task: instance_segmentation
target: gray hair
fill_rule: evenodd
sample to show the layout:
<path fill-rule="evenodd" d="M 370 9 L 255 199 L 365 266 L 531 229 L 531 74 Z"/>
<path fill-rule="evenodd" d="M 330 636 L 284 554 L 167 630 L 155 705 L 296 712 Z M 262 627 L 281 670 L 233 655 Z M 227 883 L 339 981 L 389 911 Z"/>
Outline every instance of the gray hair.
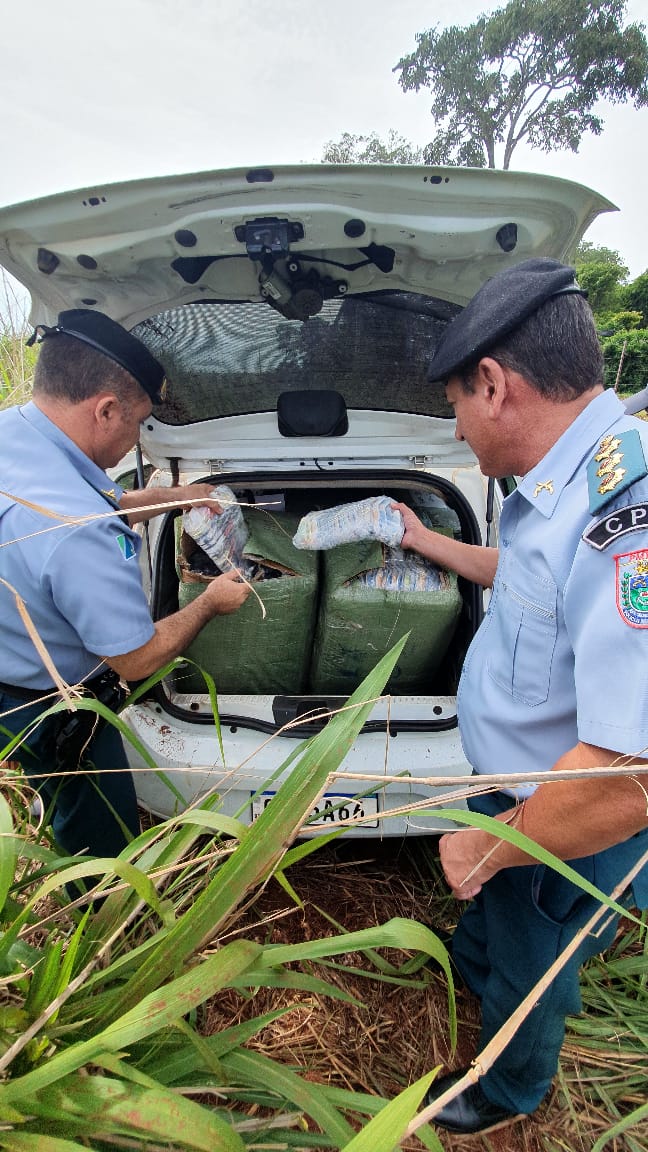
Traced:
<path fill-rule="evenodd" d="M 546 398 L 558 402 L 567 402 L 596 386 L 603 384 L 603 357 L 591 309 L 583 297 L 575 294 L 555 296 L 548 300 L 509 335 L 481 355 L 493 358 L 505 368 L 517 372 L 537 391 Z M 466 391 L 473 391 L 476 366 L 474 362 L 459 374 Z"/>
<path fill-rule="evenodd" d="M 90 346 L 66 334 L 61 334 L 44 341 L 40 346 L 35 372 L 33 394 L 79 403 L 104 391 L 113 392 L 121 402 L 127 404 L 134 403 L 144 395 L 142 388 L 128 371 L 107 356 Z"/>

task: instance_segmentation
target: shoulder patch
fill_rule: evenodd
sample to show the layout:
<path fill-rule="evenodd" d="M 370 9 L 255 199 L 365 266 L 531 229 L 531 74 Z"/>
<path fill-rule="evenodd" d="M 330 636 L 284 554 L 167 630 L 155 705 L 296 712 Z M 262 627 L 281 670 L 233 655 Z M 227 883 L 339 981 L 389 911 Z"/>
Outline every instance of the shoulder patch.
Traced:
<path fill-rule="evenodd" d="M 623 508 L 611 513 L 599 520 L 584 532 L 582 537 L 583 541 L 598 550 L 602 550 L 621 536 L 631 532 L 641 530 L 648 531 L 648 503 L 640 503 Z"/>
<path fill-rule="evenodd" d="M 646 477 L 648 473 L 640 435 L 637 429 L 632 429 L 623 433 L 607 435 L 600 443 L 593 458 L 589 463 L 587 469 L 590 513 L 595 516 L 612 497 L 616 497 L 638 480 Z"/>
<path fill-rule="evenodd" d="M 622 618 L 628 625 L 638 628 L 648 628 L 648 550 L 642 550 L 616 556 L 616 597 L 618 610 Z"/>
<path fill-rule="evenodd" d="M 117 536 L 117 542 L 122 553 L 124 559 L 128 560 L 134 557 L 136 553 L 136 549 L 132 540 L 123 533 L 122 533 Z"/>

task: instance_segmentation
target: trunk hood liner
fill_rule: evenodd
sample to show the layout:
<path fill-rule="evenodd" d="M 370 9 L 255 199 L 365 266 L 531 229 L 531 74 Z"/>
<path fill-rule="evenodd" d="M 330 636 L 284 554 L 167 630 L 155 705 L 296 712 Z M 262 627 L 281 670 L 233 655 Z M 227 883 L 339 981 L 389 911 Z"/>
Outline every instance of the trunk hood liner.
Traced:
<path fill-rule="evenodd" d="M 608 200 L 581 185 L 548 176 L 490 170 L 404 166 L 297 166 L 257 169 L 237 169 L 132 181 L 62 193 L 0 210 L 0 263 L 32 293 L 32 323 L 53 323 L 60 309 L 95 306 L 128 327 L 162 310 L 203 299 L 259 300 L 259 255 L 285 248 L 297 259 L 320 264 L 334 280 L 344 279 L 346 292 L 366 292 L 384 289 L 418 291 L 463 306 L 484 280 L 502 267 L 539 254 L 564 260 L 597 214 L 615 209 Z"/>

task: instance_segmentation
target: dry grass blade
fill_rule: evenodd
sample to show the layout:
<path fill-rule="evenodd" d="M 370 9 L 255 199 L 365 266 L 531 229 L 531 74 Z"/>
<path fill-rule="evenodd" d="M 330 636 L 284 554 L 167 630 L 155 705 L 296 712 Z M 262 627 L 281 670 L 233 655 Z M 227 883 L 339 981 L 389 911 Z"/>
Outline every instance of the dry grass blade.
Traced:
<path fill-rule="evenodd" d="M 57 521 L 52 525 L 1 543 L 0 549 L 66 527 L 81 527 L 99 520 L 119 518 L 124 514 L 119 508 L 102 513 L 96 513 L 79 516 L 57 512 L 0 489 L 0 495 L 45 517 Z M 150 512 L 156 514 L 177 509 L 179 503 L 175 500 L 138 506 L 138 514 Z M 262 619 L 266 618 L 267 613 L 263 601 L 252 583 L 236 566 L 232 565 L 231 569 L 238 574 L 239 579 L 249 587 L 260 607 Z M 204 505 L 204 498 L 187 498 L 183 501 L 183 507 Z M 23 617 L 24 603 L 17 599 L 18 608 Z M 12 588 L 14 595 L 18 597 L 16 590 Z"/>
<path fill-rule="evenodd" d="M 0 576 L 0 582 L 13 594 L 17 609 L 28 633 L 42 660 L 45 667 L 52 678 L 57 688 L 68 707 L 74 708 L 73 696 L 70 687 L 60 675 L 29 614 L 23 599 L 15 588 Z"/>
<path fill-rule="evenodd" d="M 4 490 L 0 490 L 0 496 L 4 496 L 7 500 L 20 505 L 48 518 L 60 521 L 62 525 L 75 525 L 83 523 L 94 518 L 91 516 L 75 517 L 75 516 L 53 511 L 44 506 L 27 500 Z M 13 540 L 2 543 L 2 547 L 18 542 L 18 540 Z M 20 540 L 30 538 L 31 535 L 38 535 L 39 531 L 28 536 L 19 538 Z"/>
<path fill-rule="evenodd" d="M 598 928 L 603 917 L 607 915 L 607 909 L 601 906 L 576 934 L 539 981 L 534 986 L 509 1019 L 481 1052 L 465 1076 L 425 1109 L 408 1128 L 408 1135 L 413 1134 L 422 1123 L 432 1120 L 439 1110 L 463 1091 L 470 1083 L 474 1083 L 491 1067 L 557 974 L 577 951 L 583 939 Z M 617 885 L 612 894 L 613 899 L 618 900 L 637 874 L 648 864 L 647 850 L 622 881 Z"/>
<path fill-rule="evenodd" d="M 624 755 L 616 758 L 613 765 L 561 771 L 553 771 L 494 774 L 481 774 L 461 780 L 470 795 L 497 790 L 504 785 L 552 783 L 568 780 L 591 779 L 648 774 L 648 761 L 641 763 L 634 763 L 634 757 Z M 377 780 L 383 783 L 402 783 L 402 774 L 392 775 L 381 772 L 357 772 L 351 773 L 341 770 L 332 774 L 331 781 L 348 779 L 370 783 Z M 417 781 L 436 786 L 451 786 L 457 784 L 457 775 L 434 775 L 417 777 Z M 637 753 L 637 757 L 645 757 L 648 750 L 644 749 Z M 444 796 L 437 802 L 445 803 Z"/>

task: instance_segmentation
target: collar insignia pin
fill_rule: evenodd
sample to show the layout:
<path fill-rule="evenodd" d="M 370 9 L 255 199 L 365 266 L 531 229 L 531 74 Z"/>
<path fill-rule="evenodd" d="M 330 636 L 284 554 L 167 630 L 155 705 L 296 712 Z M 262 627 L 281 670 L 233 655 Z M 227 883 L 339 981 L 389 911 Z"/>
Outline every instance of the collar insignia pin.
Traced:
<path fill-rule="evenodd" d="M 542 491 L 546 491 L 549 494 L 554 494 L 553 480 L 551 479 L 545 482 L 538 482 L 535 487 L 533 494 L 534 498 L 538 496 Z"/>

